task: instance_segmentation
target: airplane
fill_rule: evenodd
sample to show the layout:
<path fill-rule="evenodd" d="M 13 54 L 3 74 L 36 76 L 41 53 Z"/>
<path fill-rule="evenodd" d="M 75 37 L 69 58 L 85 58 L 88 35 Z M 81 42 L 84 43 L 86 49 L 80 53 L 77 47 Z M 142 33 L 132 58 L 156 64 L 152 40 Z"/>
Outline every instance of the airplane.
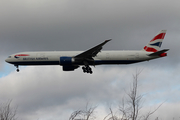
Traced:
<path fill-rule="evenodd" d="M 96 46 L 89 49 L 85 51 L 49 51 L 29 52 L 22 52 L 13 54 L 8 57 L 5 61 L 8 63 L 12 64 L 17 68 L 17 72 L 19 72 L 19 70 L 18 66 L 23 65 L 61 65 L 64 72 L 65 71 L 73 71 L 81 66 L 84 73 L 88 73 L 93 74 L 92 70 L 90 66 L 93 66 L 105 64 L 111 65 L 109 64 L 129 64 L 141 62 L 163 57 L 167 56 L 167 55 L 166 51 L 170 50 L 168 49 L 159 50 L 166 33 L 166 30 L 161 30 L 142 50 L 136 51 L 123 51 L 101 51 L 103 47 L 107 42 L 111 41 L 111 39 L 105 41 L 101 43 Z"/>

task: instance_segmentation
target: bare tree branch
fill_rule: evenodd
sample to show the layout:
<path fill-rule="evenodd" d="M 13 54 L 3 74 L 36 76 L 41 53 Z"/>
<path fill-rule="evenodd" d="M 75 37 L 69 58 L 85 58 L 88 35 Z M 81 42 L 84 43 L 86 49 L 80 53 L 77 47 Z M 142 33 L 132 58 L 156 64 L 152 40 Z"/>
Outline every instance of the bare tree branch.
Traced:
<path fill-rule="evenodd" d="M 122 99 L 122 103 L 119 105 L 118 110 L 119 114 L 120 112 L 120 117 L 115 114 L 117 113 L 113 111 L 112 107 L 109 107 L 109 109 L 110 113 L 105 116 L 103 120 L 148 120 L 152 114 L 153 114 L 161 107 L 164 102 L 158 106 L 155 110 L 151 111 L 150 111 L 145 115 L 140 114 L 140 110 L 142 109 L 142 103 L 143 103 L 142 99 L 144 95 L 139 94 L 138 89 L 138 78 L 142 70 L 136 71 L 136 73 L 137 74 L 133 75 L 133 79 L 132 83 L 130 87 L 130 90 L 127 94 L 126 92 L 127 98 L 126 100 L 124 96 Z M 68 119 L 70 120 L 74 120 L 78 117 L 84 120 L 93 120 L 95 119 L 94 114 L 94 110 L 98 107 L 96 106 L 94 107 L 90 106 L 90 108 L 88 103 L 89 102 L 87 102 L 85 110 L 78 110 L 72 113 L 70 118 Z"/>
<path fill-rule="evenodd" d="M 94 112 L 94 110 L 98 107 L 96 106 L 92 107 L 91 105 L 89 108 L 89 103 L 87 102 L 85 109 L 86 110 L 77 110 L 73 112 L 69 118 L 69 120 L 76 120 L 74 119 L 79 118 L 85 120 L 94 120 L 95 119 Z"/>
<path fill-rule="evenodd" d="M 151 111 L 150 111 L 144 116 L 144 120 L 148 120 L 150 116 L 151 115 L 155 113 L 164 103 L 164 102 L 160 104 L 155 110 Z"/>
<path fill-rule="evenodd" d="M 76 110 L 78 111 L 74 111 L 71 115 L 69 119 L 69 120 L 73 120 L 78 116 L 82 115 L 83 111 L 81 110 Z"/>
<path fill-rule="evenodd" d="M 119 107 L 119 111 L 120 111 L 122 115 L 121 120 L 123 120 L 125 118 L 127 120 L 141 120 L 143 118 L 144 120 L 148 120 L 149 116 L 155 113 L 163 103 L 158 106 L 154 111 L 150 111 L 145 115 L 140 115 L 140 110 L 142 107 L 142 101 L 143 95 L 139 95 L 138 92 L 138 78 L 140 74 L 142 71 L 143 70 L 139 70 L 137 73 L 137 70 L 135 75 L 133 75 L 133 80 L 130 90 L 130 92 L 126 93 L 128 97 L 128 99 L 125 104 L 124 98 L 122 99 L 122 103 Z"/>
<path fill-rule="evenodd" d="M 12 100 L 11 100 L 6 103 L 2 103 L 0 106 L 0 120 L 16 120 L 17 118 L 16 119 L 16 114 L 17 108 L 12 108 L 11 105 Z"/>
<path fill-rule="evenodd" d="M 97 107 L 98 106 L 90 107 L 89 106 L 89 102 L 87 102 L 86 106 L 86 110 L 84 111 L 84 115 L 86 120 L 89 120 L 90 118 L 92 119 L 96 118 L 93 116 L 94 111 Z"/>

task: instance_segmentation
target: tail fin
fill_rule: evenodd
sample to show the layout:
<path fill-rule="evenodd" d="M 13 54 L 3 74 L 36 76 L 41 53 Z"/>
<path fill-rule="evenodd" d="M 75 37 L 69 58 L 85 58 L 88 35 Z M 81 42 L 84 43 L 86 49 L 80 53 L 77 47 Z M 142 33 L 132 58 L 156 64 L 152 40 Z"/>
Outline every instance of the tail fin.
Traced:
<path fill-rule="evenodd" d="M 148 43 L 142 50 L 149 52 L 155 52 L 159 51 L 160 48 L 163 40 L 165 36 L 166 32 L 166 30 L 162 30 Z"/>

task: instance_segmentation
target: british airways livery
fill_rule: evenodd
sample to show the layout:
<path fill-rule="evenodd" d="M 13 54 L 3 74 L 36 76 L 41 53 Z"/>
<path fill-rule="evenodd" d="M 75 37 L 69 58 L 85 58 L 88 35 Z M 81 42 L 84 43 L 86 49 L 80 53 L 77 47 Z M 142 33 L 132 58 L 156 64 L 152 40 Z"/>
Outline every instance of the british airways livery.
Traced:
<path fill-rule="evenodd" d="M 105 64 L 129 64 L 146 61 L 167 56 L 167 55 L 166 51 L 170 50 L 168 49 L 159 50 L 161 46 L 163 40 L 166 33 L 166 30 L 161 30 L 142 50 L 136 51 L 101 51 L 102 47 L 108 42 L 112 39 L 106 40 L 100 44 L 85 51 L 50 51 L 30 52 L 23 52 L 14 54 L 9 56 L 5 61 L 16 66 L 17 70 L 18 73 L 20 71 L 19 70 L 18 66 L 23 65 L 61 65 L 64 72 L 65 71 L 72 71 L 76 69 L 81 66 L 82 66 L 83 72 L 92 74 L 92 70 L 90 66 L 100 65 Z"/>

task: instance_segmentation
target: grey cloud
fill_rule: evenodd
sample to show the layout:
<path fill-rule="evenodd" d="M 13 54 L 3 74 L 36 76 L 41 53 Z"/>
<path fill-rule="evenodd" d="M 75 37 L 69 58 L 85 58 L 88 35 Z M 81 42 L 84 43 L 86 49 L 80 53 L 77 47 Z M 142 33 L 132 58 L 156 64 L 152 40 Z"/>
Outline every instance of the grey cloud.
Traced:
<path fill-rule="evenodd" d="M 112 38 L 114 39 L 113 45 L 118 49 L 129 49 L 126 44 L 133 40 L 136 39 L 136 41 L 141 38 L 136 34 L 144 34 L 144 32 L 142 33 L 144 27 L 149 29 L 153 26 L 158 30 L 163 28 L 158 26 L 169 27 L 168 23 L 175 22 L 170 19 L 176 20 L 180 16 L 174 15 L 177 9 L 167 9 L 168 13 L 161 7 L 157 6 L 150 2 L 142 2 L 142 5 L 138 5 L 128 4 L 130 6 L 122 6 L 130 2 L 106 2 L 103 4 L 102 2 L 98 3 L 99 2 L 94 3 L 78 2 L 73 3 L 69 2 L 46 3 L 47 1 L 43 4 L 36 5 L 32 4 L 28 5 L 23 2 L 21 2 L 25 4 L 11 5 L 11 10 L 8 10 L 7 14 L 3 14 L 1 22 L 2 24 L 1 37 L 5 42 L 6 47 L 8 44 L 11 48 L 16 49 L 20 48 L 23 50 L 43 50 L 47 49 L 52 50 L 69 50 L 65 46 L 69 46 L 72 50 L 78 48 L 80 43 L 86 45 L 91 44 L 93 45 L 98 43 L 93 41 L 97 41 L 100 42 L 105 39 Z M 139 49 L 138 43 L 136 47 L 131 45 L 129 47 L 133 49 Z M 82 50 L 90 46 L 83 46 Z M 154 32 L 152 35 L 148 32 L 147 34 L 151 35 L 153 38 Z M 165 1 L 164 6 L 168 6 Z M 2 8 L 7 8 L 7 6 L 2 6 Z M 29 7 L 21 7 L 24 5 Z M 46 4 L 51 4 L 47 7 Z M 142 48 L 143 43 L 139 48 Z M 126 45 L 126 48 L 122 47 Z M 147 41 L 144 42 L 146 45 Z M 169 6 L 171 7 L 171 3 Z"/>
<path fill-rule="evenodd" d="M 140 66 L 145 69 L 140 77 L 142 86 L 139 90 L 148 93 L 147 99 L 154 100 L 164 100 L 175 91 L 178 89 L 179 55 L 178 56 L 179 46 L 179 38 L 180 26 L 179 21 L 180 17 L 179 12 L 179 1 L 144 1 L 140 0 L 136 1 L 80 1 L 59 1 L 39 0 L 41 1 L 29 0 L 26 1 L 19 0 L 15 1 L 1 1 L 0 8 L 0 56 L 1 58 L 0 63 L 1 71 L 3 72 L 2 66 L 8 65 L 3 60 L 10 54 L 23 51 L 54 50 L 85 50 L 101 42 L 106 39 L 112 38 L 113 40 L 104 46 L 104 50 L 137 50 L 141 49 L 153 38 L 155 34 L 162 29 L 168 29 L 162 48 L 169 48 L 170 50 L 167 57 L 147 62 L 140 63 L 132 65 L 106 66 L 98 66 L 94 69 L 94 74 L 91 76 L 82 73 L 81 68 L 74 72 L 62 72 L 61 67 L 32 67 L 22 68 L 20 73 L 11 72 L 7 77 L 0 78 L 1 86 L 0 98 L 2 101 L 13 98 L 13 103 L 19 106 L 19 113 L 23 118 L 30 119 L 46 117 L 55 116 L 62 118 L 68 115 L 72 109 L 82 108 L 82 102 L 89 99 L 93 102 L 98 104 L 109 103 L 120 100 L 124 94 L 124 90 L 127 90 L 132 78 L 131 74 Z M 178 97 L 179 92 L 175 92 L 175 97 L 173 96 L 170 102 L 176 102 L 180 99 Z M 164 112 L 158 112 L 162 117 Z"/>
<path fill-rule="evenodd" d="M 130 66 L 124 67 L 107 68 L 103 70 L 104 69 L 96 68 L 94 71 L 96 72 L 92 76 L 84 74 L 83 75 L 81 70 L 77 70 L 76 72 L 69 72 L 71 73 L 62 72 L 61 67 L 29 67 L 22 69 L 20 73 L 13 72 L 8 76 L 1 79 L 1 91 L 0 95 L 5 99 L 13 98 L 13 103 L 19 106 L 19 113 L 27 119 L 28 116 L 37 116 L 41 114 L 37 111 L 45 112 L 51 109 L 53 110 L 48 114 L 51 115 L 53 111 L 61 111 L 64 107 L 64 111 L 70 114 L 69 110 L 83 108 L 82 101 L 85 102 L 89 100 L 96 104 L 107 103 L 111 104 L 115 102 L 116 104 L 120 101 L 125 94 L 129 90 L 132 78 L 132 74 L 134 74 L 137 66 L 135 65 L 134 67 Z M 165 75 L 165 71 L 158 72 L 159 68 L 150 73 L 151 69 L 146 68 L 140 76 L 140 93 L 150 93 L 146 96 L 148 101 L 157 100 L 163 101 L 167 99 L 167 95 L 169 96 L 172 92 L 166 90 L 156 94 L 156 91 L 162 90 L 168 86 L 173 88 L 175 80 L 179 85 L 177 78 L 171 81 L 172 85 L 168 84 L 169 75 Z M 160 74 L 165 76 L 161 79 L 154 79 Z M 154 98 L 158 95 L 159 97 Z M 56 109 L 58 106 L 58 110 Z"/>
<path fill-rule="evenodd" d="M 100 75 L 104 72 L 103 71 L 99 71 L 101 74 L 96 73 L 93 76 L 83 75 L 80 70 L 76 72 L 68 73 L 63 73 L 60 67 L 53 67 L 53 72 L 51 67 L 43 67 L 39 69 L 35 67 L 31 68 L 32 67 L 27 67 L 26 69 L 22 70 L 20 74 L 15 73 L 15 72 L 8 76 L 1 79 L 1 96 L 4 96 L 4 99 L 8 99 L 12 98 L 15 104 L 20 105 L 19 111 L 25 114 L 27 113 L 31 113 L 35 114 L 37 111 L 53 107 L 66 105 L 68 101 L 72 101 L 77 98 L 85 101 L 89 99 L 93 102 L 97 103 L 100 101 L 108 101 L 112 99 L 117 99 L 122 97 L 118 97 L 114 91 L 119 91 L 118 94 L 123 93 L 120 86 L 125 85 L 118 80 L 118 76 L 116 76 L 116 79 L 112 81 L 113 76 L 109 76 L 115 74 L 113 68 L 108 71 L 104 71 L 106 73 L 105 77 Z M 76 101 L 76 107 L 82 106 L 80 101 Z M 67 109 L 73 109 L 72 107 Z M 125 77 L 121 74 L 120 76 Z"/>

